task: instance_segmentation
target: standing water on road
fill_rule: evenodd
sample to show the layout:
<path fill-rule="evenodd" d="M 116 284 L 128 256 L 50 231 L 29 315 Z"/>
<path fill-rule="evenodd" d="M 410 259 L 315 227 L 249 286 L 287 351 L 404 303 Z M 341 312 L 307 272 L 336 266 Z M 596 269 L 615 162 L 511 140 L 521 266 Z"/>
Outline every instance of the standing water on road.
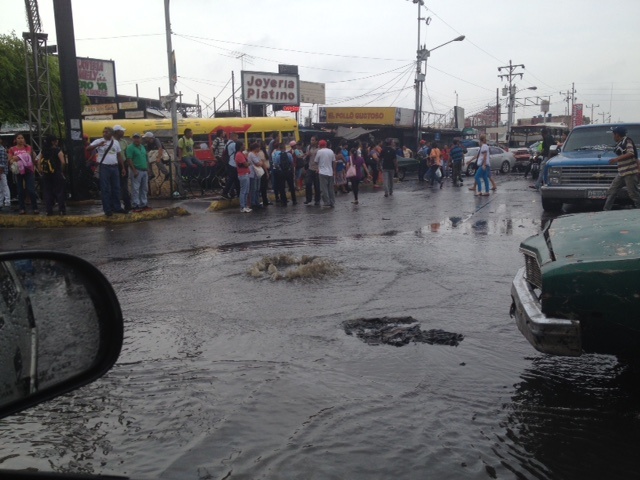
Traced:
<path fill-rule="evenodd" d="M 635 452 L 640 444 L 640 380 L 611 357 L 553 358 L 534 351 L 508 316 L 510 283 L 522 261 L 518 243 L 540 228 L 539 204 L 523 200 L 519 182 L 503 182 L 499 195 L 479 211 L 475 200 L 449 188 L 441 191 L 437 201 L 398 187 L 391 204 L 357 210 L 360 218 L 340 204 L 329 214 L 297 210 L 265 216 L 205 215 L 102 231 L 75 230 L 69 233 L 68 245 L 98 264 L 118 293 L 126 319 L 125 344 L 119 362 L 106 377 L 78 391 L 1 421 L 0 467 L 127 475 L 137 478 L 327 478 L 630 478 L 636 476 Z M 400 348 L 385 344 L 372 346 L 345 332 L 345 321 L 412 318 L 422 331 L 440 330 L 460 336 L 456 346 L 409 342 Z M 279 255 L 328 259 L 340 269 L 319 279 L 282 281 L 247 274 L 258 261 Z M 54 233 L 13 232 L 11 241 L 46 248 L 59 242 Z M 363 195 L 363 205 L 378 200 Z"/>

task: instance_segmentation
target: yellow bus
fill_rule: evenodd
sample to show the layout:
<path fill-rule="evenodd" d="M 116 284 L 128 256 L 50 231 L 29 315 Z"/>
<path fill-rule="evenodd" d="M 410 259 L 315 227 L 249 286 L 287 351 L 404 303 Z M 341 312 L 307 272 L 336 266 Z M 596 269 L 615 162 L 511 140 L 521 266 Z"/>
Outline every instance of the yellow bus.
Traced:
<path fill-rule="evenodd" d="M 184 134 L 184 129 L 191 128 L 193 132 L 194 150 L 196 157 L 204 161 L 214 161 L 212 144 L 218 130 L 223 130 L 228 135 L 233 132 L 237 133 L 248 147 L 250 140 L 259 139 L 265 140 L 274 132 L 278 132 L 280 141 L 300 140 L 298 125 L 294 118 L 278 117 L 250 117 L 240 118 L 235 117 L 231 118 L 184 118 L 178 120 L 178 134 L 180 138 Z M 135 133 L 153 132 L 155 136 L 166 142 L 172 138 L 172 125 L 170 119 L 118 119 L 114 120 L 83 120 L 83 131 L 91 140 L 101 137 L 103 129 L 108 126 L 120 125 L 126 129 L 125 137 L 129 137 Z"/>

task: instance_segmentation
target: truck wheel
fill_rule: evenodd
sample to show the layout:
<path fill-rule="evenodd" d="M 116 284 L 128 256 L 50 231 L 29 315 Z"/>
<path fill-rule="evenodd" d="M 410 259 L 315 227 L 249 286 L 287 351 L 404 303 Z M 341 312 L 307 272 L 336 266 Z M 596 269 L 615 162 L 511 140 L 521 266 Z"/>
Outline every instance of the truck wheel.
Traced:
<path fill-rule="evenodd" d="M 398 179 L 399 181 L 403 181 L 406 175 L 406 168 L 399 168 L 398 171 Z"/>
<path fill-rule="evenodd" d="M 543 210 L 547 212 L 558 212 L 562 210 L 563 203 L 560 201 L 551 200 L 543 198 L 542 197 L 542 202 Z"/>
<path fill-rule="evenodd" d="M 505 160 L 502 164 L 500 170 L 501 173 L 504 174 L 508 174 L 511 170 L 511 165 L 509 161 L 507 160 Z"/>

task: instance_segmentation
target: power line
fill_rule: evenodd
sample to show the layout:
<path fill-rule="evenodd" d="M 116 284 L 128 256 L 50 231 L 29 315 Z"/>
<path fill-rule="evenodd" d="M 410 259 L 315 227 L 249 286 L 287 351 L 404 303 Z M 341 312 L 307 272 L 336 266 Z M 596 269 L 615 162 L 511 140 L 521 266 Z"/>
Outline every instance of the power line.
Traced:
<path fill-rule="evenodd" d="M 362 56 L 337 54 L 333 53 L 319 52 L 307 51 L 283 48 L 274 47 L 263 45 L 258 45 L 211 38 L 180 34 L 174 32 L 175 35 L 190 39 L 196 39 L 238 45 L 282 51 L 306 54 L 338 57 L 345 58 L 352 58 L 372 60 L 391 61 L 405 61 L 408 59 L 398 59 Z"/>

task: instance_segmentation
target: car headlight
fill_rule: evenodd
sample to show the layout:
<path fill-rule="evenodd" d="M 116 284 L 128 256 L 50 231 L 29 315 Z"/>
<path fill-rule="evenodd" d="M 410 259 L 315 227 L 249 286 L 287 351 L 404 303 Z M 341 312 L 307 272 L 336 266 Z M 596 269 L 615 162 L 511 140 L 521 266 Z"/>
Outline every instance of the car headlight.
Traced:
<path fill-rule="evenodd" d="M 549 184 L 553 185 L 557 185 L 561 183 L 561 177 L 562 169 L 559 167 L 552 167 L 551 169 L 550 167 L 548 174 L 548 178 Z"/>

